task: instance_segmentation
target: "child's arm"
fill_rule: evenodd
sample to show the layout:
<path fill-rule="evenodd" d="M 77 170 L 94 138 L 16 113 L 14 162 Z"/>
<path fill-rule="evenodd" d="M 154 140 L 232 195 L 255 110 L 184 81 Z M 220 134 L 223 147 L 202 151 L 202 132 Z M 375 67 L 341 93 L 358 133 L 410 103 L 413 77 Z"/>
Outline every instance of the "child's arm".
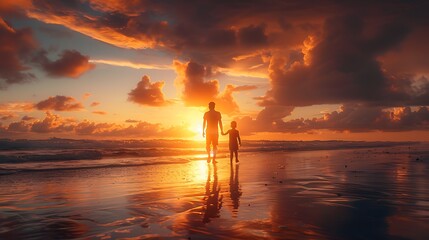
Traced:
<path fill-rule="evenodd" d="M 240 147 L 241 145 L 241 140 L 240 135 L 238 130 L 237 132 L 237 136 Z"/>
<path fill-rule="evenodd" d="M 230 130 L 228 130 L 225 134 L 222 130 L 222 135 L 226 135 L 229 134 Z"/>

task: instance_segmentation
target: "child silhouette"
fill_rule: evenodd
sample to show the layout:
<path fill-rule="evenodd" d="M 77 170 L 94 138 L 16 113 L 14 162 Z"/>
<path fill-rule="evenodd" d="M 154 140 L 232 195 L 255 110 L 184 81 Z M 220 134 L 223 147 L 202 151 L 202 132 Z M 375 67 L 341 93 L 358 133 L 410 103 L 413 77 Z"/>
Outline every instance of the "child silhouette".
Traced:
<path fill-rule="evenodd" d="M 232 121 L 231 124 L 231 129 L 230 129 L 225 133 L 222 132 L 222 135 L 226 135 L 229 134 L 229 142 L 230 158 L 230 162 L 232 165 L 233 155 L 234 153 L 237 165 L 239 163 L 238 156 L 238 145 L 242 146 L 241 145 L 241 139 L 239 133 L 239 131 L 235 128 L 237 127 L 237 123 L 234 121 Z"/>

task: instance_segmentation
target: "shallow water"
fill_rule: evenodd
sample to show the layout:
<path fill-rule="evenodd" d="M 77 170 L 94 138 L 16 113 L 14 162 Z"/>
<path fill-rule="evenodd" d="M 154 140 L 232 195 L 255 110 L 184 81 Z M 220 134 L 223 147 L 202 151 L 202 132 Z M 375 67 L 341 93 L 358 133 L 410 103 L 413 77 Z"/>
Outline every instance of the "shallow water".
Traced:
<path fill-rule="evenodd" d="M 129 238 L 256 239 L 429 239 L 429 157 L 427 145 L 400 147 L 342 150 L 280 152 L 254 152 L 241 154 L 241 164 L 231 169 L 226 155 L 222 154 L 218 164 L 214 165 L 201 160 L 181 161 L 167 164 L 79 169 L 24 172 L 0 176 L 0 239 L 104 239 Z M 197 155 L 189 159 L 199 159 Z"/>

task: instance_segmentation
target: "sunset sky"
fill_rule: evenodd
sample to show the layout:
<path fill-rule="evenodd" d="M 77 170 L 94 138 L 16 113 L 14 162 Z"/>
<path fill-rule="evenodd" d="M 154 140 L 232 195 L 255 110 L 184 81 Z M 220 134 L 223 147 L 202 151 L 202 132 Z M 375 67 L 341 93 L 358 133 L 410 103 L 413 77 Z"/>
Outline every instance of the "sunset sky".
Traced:
<path fill-rule="evenodd" d="M 429 19 L 427 15 L 428 4 L 423 1 L 337 1 L 259 1 L 245 0 L 241 1 L 79 0 L 0 1 L 0 138 L 24 138 L 39 139 L 53 137 L 89 139 L 140 139 L 179 138 L 201 140 L 202 120 L 209 101 L 217 102 L 216 109 L 222 113 L 224 128 L 228 130 L 230 121 L 236 120 L 243 139 L 294 140 L 429 140 Z"/>

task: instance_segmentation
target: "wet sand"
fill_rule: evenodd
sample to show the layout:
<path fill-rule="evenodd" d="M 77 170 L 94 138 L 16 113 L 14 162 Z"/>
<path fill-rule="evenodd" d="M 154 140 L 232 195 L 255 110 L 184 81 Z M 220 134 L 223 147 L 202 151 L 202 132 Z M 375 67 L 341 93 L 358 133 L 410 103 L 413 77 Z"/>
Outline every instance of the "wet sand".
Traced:
<path fill-rule="evenodd" d="M 429 239 L 429 150 L 426 145 L 363 149 L 283 152 L 255 152 L 241 154 L 240 165 L 231 167 L 227 155 L 221 154 L 216 165 L 208 164 L 203 160 L 184 163 L 125 167 L 23 172 L 0 176 L 0 239 L 158 239 L 382 239 Z"/>

